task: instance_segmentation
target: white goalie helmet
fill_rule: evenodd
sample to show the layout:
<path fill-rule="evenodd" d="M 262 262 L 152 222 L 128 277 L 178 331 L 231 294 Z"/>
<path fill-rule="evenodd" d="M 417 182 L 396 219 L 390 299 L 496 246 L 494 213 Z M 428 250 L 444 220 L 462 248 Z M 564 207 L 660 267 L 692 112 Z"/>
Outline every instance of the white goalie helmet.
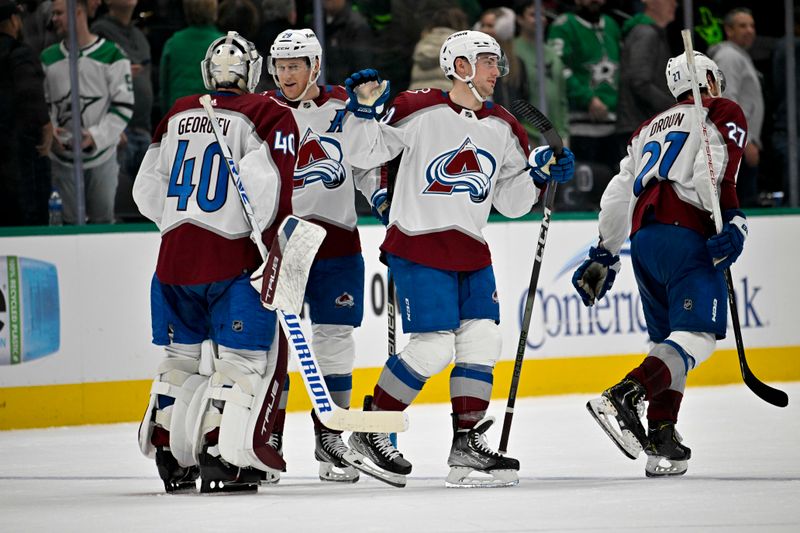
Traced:
<path fill-rule="evenodd" d="M 296 101 L 301 99 L 318 78 L 320 74 L 322 47 L 314 32 L 309 29 L 291 29 L 280 33 L 271 46 L 268 61 L 268 71 L 272 75 L 276 85 L 280 86 L 277 74 L 276 59 L 288 59 L 305 58 L 309 61 L 310 73 L 306 88 L 298 98 L 289 100 Z"/>
<path fill-rule="evenodd" d="M 668 60 L 665 74 L 668 87 L 673 96 L 677 98 L 683 94 L 692 90 L 691 81 L 687 59 L 685 54 L 681 54 Z M 702 53 L 694 51 L 695 60 L 696 78 L 700 89 L 708 89 L 709 84 L 707 78 L 707 73 L 711 73 L 719 89 L 719 94 L 710 94 L 714 97 L 719 96 L 725 91 L 725 78 L 723 73 L 714 61 Z"/>
<path fill-rule="evenodd" d="M 205 58 L 201 63 L 201 69 L 205 88 L 212 91 L 221 88 L 236 88 L 250 93 L 254 91 L 260 79 L 263 59 L 252 43 L 234 31 L 229 31 L 227 35 L 212 42 L 207 51 Z"/>

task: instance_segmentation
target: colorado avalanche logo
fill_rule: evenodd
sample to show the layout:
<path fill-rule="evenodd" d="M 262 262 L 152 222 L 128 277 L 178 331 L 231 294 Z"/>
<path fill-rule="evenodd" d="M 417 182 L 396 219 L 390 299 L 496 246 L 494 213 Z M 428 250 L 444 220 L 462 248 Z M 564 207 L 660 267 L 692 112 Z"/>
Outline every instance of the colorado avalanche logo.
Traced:
<path fill-rule="evenodd" d="M 333 189 L 341 185 L 346 180 L 346 172 L 342 162 L 343 157 L 341 145 L 338 141 L 330 137 L 323 137 L 308 129 L 302 140 L 298 151 L 294 176 L 294 189 L 299 189 L 321 180 L 326 189 Z"/>
<path fill-rule="evenodd" d="M 443 194 L 448 195 L 465 192 L 469 194 L 471 201 L 481 203 L 488 197 L 491 190 L 491 179 L 496 169 L 496 161 L 490 153 L 475 146 L 470 138 L 466 138 L 458 149 L 446 152 L 435 158 L 428 166 L 426 170 L 426 178 L 428 185 L 422 194 Z"/>
<path fill-rule="evenodd" d="M 346 292 L 345 292 L 335 299 L 335 303 L 336 307 L 354 307 L 355 304 L 353 296 Z"/>

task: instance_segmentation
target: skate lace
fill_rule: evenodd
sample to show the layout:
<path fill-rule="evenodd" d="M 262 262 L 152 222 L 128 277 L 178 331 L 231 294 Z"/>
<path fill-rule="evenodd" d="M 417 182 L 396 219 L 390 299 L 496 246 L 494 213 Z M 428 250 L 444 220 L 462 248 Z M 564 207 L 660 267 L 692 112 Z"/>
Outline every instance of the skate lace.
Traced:
<path fill-rule="evenodd" d="M 400 452 L 393 446 L 387 434 L 385 433 L 374 433 L 372 436 L 372 441 L 375 448 L 385 457 L 390 460 L 395 458 L 401 456 Z"/>
<path fill-rule="evenodd" d="M 490 448 L 489 448 L 487 440 L 485 434 L 473 433 L 471 436 L 472 447 L 478 451 L 482 452 L 486 455 L 496 458 L 502 457 L 500 454 Z"/>
<path fill-rule="evenodd" d="M 340 459 L 349 449 L 344 443 L 340 434 L 329 432 L 323 432 L 321 435 L 321 439 L 322 445 L 325 450 Z"/>

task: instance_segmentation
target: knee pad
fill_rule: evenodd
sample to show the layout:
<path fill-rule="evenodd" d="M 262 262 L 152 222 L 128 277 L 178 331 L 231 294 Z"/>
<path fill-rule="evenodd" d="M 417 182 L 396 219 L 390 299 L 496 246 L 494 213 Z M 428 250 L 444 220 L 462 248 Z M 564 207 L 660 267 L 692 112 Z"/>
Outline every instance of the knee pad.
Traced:
<path fill-rule="evenodd" d="M 435 332 L 412 333 L 408 344 L 399 356 L 403 362 L 420 375 L 428 378 L 443 370 L 452 361 L 455 342 L 455 335 L 453 331 L 439 331 Z"/>
<path fill-rule="evenodd" d="M 455 332 L 455 359 L 458 364 L 476 364 L 488 366 L 493 368 L 500 357 L 502 348 L 502 339 L 499 327 L 494 321 L 486 319 L 472 319 L 462 321 L 460 326 Z"/>
<path fill-rule="evenodd" d="M 149 404 L 139 429 L 139 442 L 141 451 L 148 457 L 153 458 L 156 452 L 151 440 L 154 427 L 159 426 L 169 431 L 169 450 L 182 467 L 197 465 L 197 459 L 193 452 L 193 425 L 198 413 L 200 399 L 205 391 L 209 377 L 199 374 L 200 358 L 200 345 L 183 345 L 174 343 L 165 347 L 167 355 L 160 365 L 151 387 Z"/>
<path fill-rule="evenodd" d="M 199 456 L 205 442 L 205 435 L 219 427 L 217 451 L 226 462 L 241 467 L 254 467 L 263 471 L 281 471 L 285 465 L 284 461 L 268 443 L 278 413 L 281 394 L 286 374 L 288 348 L 285 337 L 281 332 L 269 352 L 235 349 L 219 346 L 219 358 L 215 362 L 215 370 L 202 401 L 201 414 L 194 427 L 194 452 Z"/>
<path fill-rule="evenodd" d="M 688 357 L 686 366 L 687 371 L 696 367 L 701 363 L 708 359 L 714 351 L 716 343 L 716 339 L 714 333 L 678 331 L 671 333 L 665 341 L 671 341 L 680 346 Z"/>
<path fill-rule="evenodd" d="M 353 326 L 342 325 L 312 324 L 313 349 L 323 375 L 329 375 L 352 374 L 355 358 L 355 345 L 353 337 Z"/>

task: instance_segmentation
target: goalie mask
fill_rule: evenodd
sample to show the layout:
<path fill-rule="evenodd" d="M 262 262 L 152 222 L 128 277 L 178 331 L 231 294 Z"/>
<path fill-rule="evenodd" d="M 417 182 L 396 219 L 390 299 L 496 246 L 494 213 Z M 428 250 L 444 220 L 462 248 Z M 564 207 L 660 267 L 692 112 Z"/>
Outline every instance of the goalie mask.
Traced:
<path fill-rule="evenodd" d="M 700 89 L 707 89 L 711 97 L 719 97 L 725 91 L 725 80 L 724 75 L 715 62 L 705 55 L 699 52 L 694 51 L 696 76 L 698 83 Z M 670 58 L 667 64 L 665 75 L 668 86 L 673 96 L 677 99 L 683 94 L 692 90 L 691 82 L 691 78 L 685 53 L 680 55 Z M 712 94 L 708 84 L 707 73 L 711 74 L 718 88 L 718 94 Z"/>
<path fill-rule="evenodd" d="M 253 93 L 260 79 L 262 64 L 262 58 L 253 44 L 234 31 L 230 31 L 227 35 L 216 40 L 209 46 L 205 58 L 201 63 L 202 76 L 206 89 L 213 90 L 224 88 L 236 88 L 246 92 Z"/>
<path fill-rule="evenodd" d="M 319 77 L 321 64 L 322 48 L 314 32 L 308 28 L 298 30 L 288 30 L 279 34 L 270 48 L 270 54 L 268 58 L 268 70 L 278 87 L 281 87 L 277 73 L 276 59 L 292 59 L 303 58 L 307 59 L 310 72 L 304 91 L 297 98 L 291 99 L 284 95 L 289 101 L 300 101 Z"/>
<path fill-rule="evenodd" d="M 505 76 L 509 71 L 506 57 L 497 41 L 489 35 L 482 32 L 469 30 L 456 32 L 447 38 L 440 51 L 440 66 L 446 76 L 451 79 L 455 78 L 467 84 L 473 94 L 480 102 L 484 102 L 487 98 L 480 95 L 472 82 L 476 72 L 476 66 L 479 54 L 492 54 L 498 58 L 497 66 L 499 71 L 499 77 Z M 456 73 L 455 61 L 459 57 L 465 58 L 471 66 L 473 72 L 464 79 Z"/>

